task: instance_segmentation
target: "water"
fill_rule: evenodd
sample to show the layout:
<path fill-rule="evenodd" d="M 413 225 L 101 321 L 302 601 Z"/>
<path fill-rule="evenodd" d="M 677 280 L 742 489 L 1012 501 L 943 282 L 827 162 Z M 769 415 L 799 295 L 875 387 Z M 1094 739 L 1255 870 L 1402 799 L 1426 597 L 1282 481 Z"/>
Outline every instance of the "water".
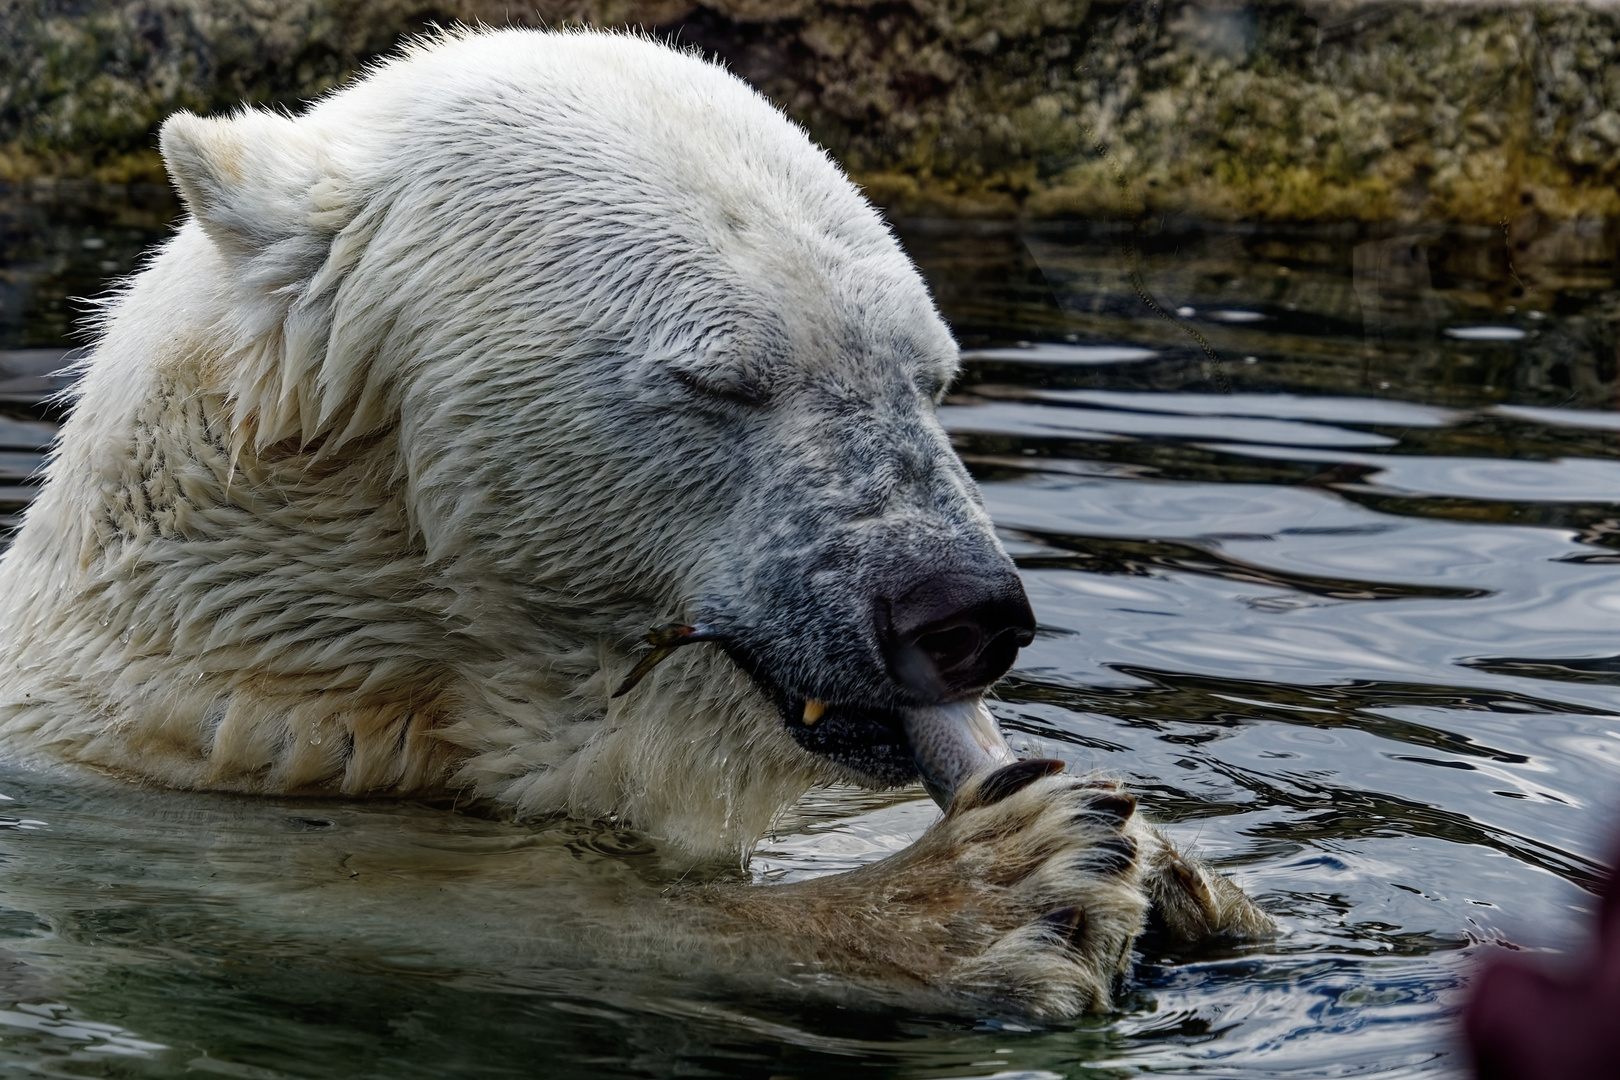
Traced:
<path fill-rule="evenodd" d="M 1577 946 L 1620 805 L 1620 414 L 1616 408 L 1616 232 L 1610 223 L 1534 221 L 1495 230 L 1272 231 L 1153 221 L 1135 237 L 1125 228 L 910 221 L 899 228 L 969 352 L 967 375 L 943 412 L 1021 566 L 1042 627 L 995 704 L 1015 748 L 1124 776 L 1174 837 L 1218 863 L 1282 920 L 1286 934 L 1260 947 L 1170 955 L 1149 941 L 1119 1015 L 1035 1026 L 844 1009 L 696 979 L 674 965 L 606 968 L 557 942 L 603 933 L 604 924 L 560 926 L 546 895 L 594 896 L 609 919 L 619 896 L 677 873 L 632 834 L 568 824 L 520 828 L 416 804 L 252 800 L 148 791 L 109 779 L 55 779 L 0 766 L 0 1064 L 39 1075 L 288 1077 L 625 1076 L 1123 1077 L 1142 1074 L 1253 1077 L 1461 1075 L 1453 1021 L 1472 963 L 1504 944 L 1556 952 Z M 1 200 L 0 514 L 19 510 L 56 412 L 40 402 L 76 309 L 65 297 L 94 292 L 166 229 L 167 197 L 67 191 Z M 819 791 L 794 811 L 752 861 L 755 878 L 787 881 L 855 866 L 906 845 L 934 814 L 916 790 L 881 796 Z"/>

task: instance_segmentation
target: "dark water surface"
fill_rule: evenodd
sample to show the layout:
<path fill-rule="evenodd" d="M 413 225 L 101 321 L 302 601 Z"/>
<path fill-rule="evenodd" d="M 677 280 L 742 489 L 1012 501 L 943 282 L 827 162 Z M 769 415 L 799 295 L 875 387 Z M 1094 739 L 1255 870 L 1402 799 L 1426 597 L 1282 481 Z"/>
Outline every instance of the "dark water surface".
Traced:
<path fill-rule="evenodd" d="M 639 978 L 524 955 L 517 927 L 546 915 L 532 865 L 538 832 L 413 805 L 258 801 L 147 791 L 106 781 L 59 782 L 0 768 L 0 1065 L 43 1076 L 413 1077 L 622 1076 L 1122 1077 L 1141 1074 L 1252 1077 L 1459 1075 L 1452 1021 L 1472 963 L 1503 944 L 1558 952 L 1577 945 L 1620 801 L 1620 429 L 1615 368 L 1620 299 L 1612 224 L 1532 220 L 1500 230 L 1274 231 L 1153 222 L 1134 240 L 1123 228 L 908 221 L 899 229 L 968 350 L 968 373 L 943 414 L 1022 567 L 1042 628 L 995 705 L 1016 748 L 1123 775 L 1174 836 L 1218 863 L 1281 919 L 1285 935 L 1260 947 L 1170 957 L 1148 943 L 1119 1015 L 1031 1026 L 794 1006 L 665 973 Z M 0 194 L 0 514 L 19 510 L 55 413 L 39 404 L 75 313 L 66 296 L 93 293 L 165 232 L 165 195 Z M 885 798 L 816 792 L 757 853 L 751 871 L 773 881 L 844 869 L 903 846 L 934 814 L 918 790 Z M 575 863 L 650 874 L 634 838 L 581 830 L 567 842 Z"/>

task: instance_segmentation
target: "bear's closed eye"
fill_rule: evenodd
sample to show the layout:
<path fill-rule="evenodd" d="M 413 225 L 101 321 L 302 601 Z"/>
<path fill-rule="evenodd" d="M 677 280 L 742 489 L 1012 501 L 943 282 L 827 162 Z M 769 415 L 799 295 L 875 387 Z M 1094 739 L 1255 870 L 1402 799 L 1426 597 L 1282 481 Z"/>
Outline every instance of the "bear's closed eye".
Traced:
<path fill-rule="evenodd" d="M 732 373 L 702 373 L 689 369 L 676 367 L 671 369 L 673 377 L 687 391 L 698 396 L 749 408 L 761 408 L 768 404 L 769 396 L 763 387 L 750 378 Z"/>

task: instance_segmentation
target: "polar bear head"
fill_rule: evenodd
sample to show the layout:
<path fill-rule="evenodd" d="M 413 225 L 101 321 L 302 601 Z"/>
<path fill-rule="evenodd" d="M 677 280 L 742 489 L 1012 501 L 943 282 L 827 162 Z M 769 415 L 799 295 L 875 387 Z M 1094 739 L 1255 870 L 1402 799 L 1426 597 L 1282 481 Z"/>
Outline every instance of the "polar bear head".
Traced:
<path fill-rule="evenodd" d="M 244 461 L 292 445 L 325 462 L 388 439 L 388 483 L 403 492 L 411 548 L 433 588 L 446 592 L 437 662 L 495 681 L 491 666 L 580 677 L 555 696 L 586 729 L 567 739 L 550 720 L 522 721 L 516 734 L 466 736 L 494 776 L 525 777 L 526 806 L 584 797 L 586 767 L 523 749 L 522 738 L 560 741 L 600 773 L 615 736 L 640 748 L 620 754 L 612 792 L 586 800 L 638 816 L 626 793 L 672 783 L 649 773 L 678 768 L 674 742 L 704 742 L 731 775 L 750 771 L 731 754 L 766 753 L 805 782 L 836 777 L 889 786 L 918 776 L 918 725 L 949 724 L 1008 668 L 1035 628 L 1019 579 L 934 411 L 958 369 L 958 351 L 920 276 L 879 217 L 828 157 L 752 89 L 712 64 L 630 35 L 510 32 L 453 34 L 416 47 L 295 119 L 251 110 L 222 120 L 179 114 L 163 127 L 162 150 L 193 218 L 188 235 L 214 252 L 206 293 L 233 454 Z M 699 627 L 671 670 L 612 700 L 645 631 L 658 623 Z M 747 688 L 704 706 L 723 715 L 670 721 L 693 677 L 725 678 Z M 542 693 L 511 692 L 500 711 L 509 718 Z"/>

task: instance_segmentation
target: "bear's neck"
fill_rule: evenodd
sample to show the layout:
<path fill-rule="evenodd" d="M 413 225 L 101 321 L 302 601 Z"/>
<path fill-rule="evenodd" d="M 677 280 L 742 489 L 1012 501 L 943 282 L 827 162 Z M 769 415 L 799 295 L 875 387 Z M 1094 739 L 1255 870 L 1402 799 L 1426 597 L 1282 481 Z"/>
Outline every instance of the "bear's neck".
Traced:
<path fill-rule="evenodd" d="M 41 491 L 0 571 L 0 728 L 12 744 L 185 788 L 276 794 L 427 794 L 465 790 L 511 814 L 613 817 L 712 856 L 743 853 L 811 782 L 826 778 L 784 732 L 767 702 L 717 650 L 689 649 L 621 700 L 608 695 L 631 661 L 615 644 L 626 637 L 612 617 L 597 628 L 502 610 L 508 590 L 470 587 L 451 566 L 428 564 L 403 498 L 394 439 L 387 433 L 348 443 L 339 456 L 290 440 L 257 449 L 232 428 L 224 393 L 197 390 L 219 359 L 194 328 L 170 327 L 190 348 L 167 347 L 176 361 L 161 369 L 145 361 L 152 342 L 118 333 L 117 323 L 86 371 Z"/>

